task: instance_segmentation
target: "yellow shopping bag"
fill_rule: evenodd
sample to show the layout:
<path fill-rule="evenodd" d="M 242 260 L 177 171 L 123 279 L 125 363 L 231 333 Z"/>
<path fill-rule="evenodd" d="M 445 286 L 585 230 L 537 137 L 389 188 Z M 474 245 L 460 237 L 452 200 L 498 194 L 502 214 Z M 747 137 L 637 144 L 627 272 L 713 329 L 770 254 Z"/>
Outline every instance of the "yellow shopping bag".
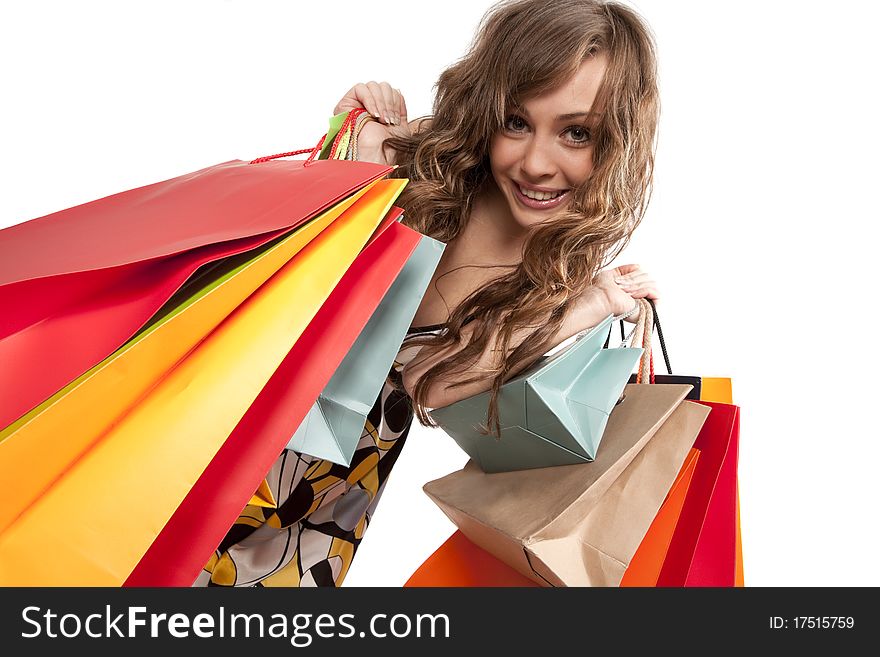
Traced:
<path fill-rule="evenodd" d="M 0 585 L 118 585 L 123 582 L 345 272 L 403 188 L 405 180 L 379 181 L 296 254 L 294 234 L 288 247 L 286 263 L 187 354 L 158 377 L 157 382 L 133 404 L 130 398 L 114 406 L 119 416 L 108 413 L 86 430 L 47 422 L 27 440 L 15 440 L 30 422 L 20 425 L 0 443 L 4 479 L 9 489 L 0 517 Z M 51 438 L 50 431 L 75 432 L 79 446 L 56 459 L 40 443 Z M 39 484 L 31 481 L 39 473 Z"/>

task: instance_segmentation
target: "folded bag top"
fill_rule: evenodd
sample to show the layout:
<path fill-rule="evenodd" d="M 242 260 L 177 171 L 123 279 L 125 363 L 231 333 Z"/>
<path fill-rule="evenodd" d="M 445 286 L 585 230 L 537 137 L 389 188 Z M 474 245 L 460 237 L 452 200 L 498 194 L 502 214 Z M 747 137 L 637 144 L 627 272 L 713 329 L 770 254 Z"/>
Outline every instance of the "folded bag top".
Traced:
<path fill-rule="evenodd" d="M 303 161 L 274 160 L 252 164 L 241 160 L 232 160 L 168 180 L 125 191 L 0 230 L 0 286 L 32 279 L 100 269 L 149 260 L 208 245 L 295 227 L 371 182 L 386 175 L 392 167 L 362 162 L 319 161 L 307 167 Z"/>
<path fill-rule="evenodd" d="M 571 344 L 541 359 L 531 367 L 501 387 L 499 399 L 501 439 L 480 433 L 479 425 L 486 421 L 489 391 L 431 411 L 431 416 L 485 472 L 499 472 L 588 462 L 594 459 L 609 416 L 620 396 L 631 372 L 643 353 L 641 348 L 602 349 L 612 315 Z"/>

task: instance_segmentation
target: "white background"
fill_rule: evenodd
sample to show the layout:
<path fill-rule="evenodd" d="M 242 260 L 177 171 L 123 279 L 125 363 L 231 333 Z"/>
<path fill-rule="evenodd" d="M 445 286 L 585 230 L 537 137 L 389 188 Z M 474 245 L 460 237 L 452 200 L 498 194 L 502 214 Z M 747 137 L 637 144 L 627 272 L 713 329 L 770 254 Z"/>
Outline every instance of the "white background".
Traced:
<path fill-rule="evenodd" d="M 733 376 L 735 401 L 742 407 L 740 482 L 747 585 L 880 585 L 877 509 L 878 445 L 876 207 L 873 197 L 878 142 L 877 57 L 873 43 L 877 11 L 868 3 L 642 0 L 633 4 L 654 28 L 659 48 L 663 107 L 654 197 L 647 217 L 618 263 L 638 262 L 660 282 L 664 328 L 676 373 Z M 463 54 L 488 3 L 484 0 L 397 3 L 260 1 L 3 2 L 0 12 L 0 60 L 2 64 L 0 227 L 235 158 L 246 159 L 312 145 L 323 133 L 336 100 L 356 81 L 387 80 L 404 91 L 412 117 L 430 112 L 432 86 L 441 70 Z M 398 586 L 454 529 L 421 491 L 422 484 L 460 467 L 466 459 L 443 433 L 415 426 L 345 584 Z"/>

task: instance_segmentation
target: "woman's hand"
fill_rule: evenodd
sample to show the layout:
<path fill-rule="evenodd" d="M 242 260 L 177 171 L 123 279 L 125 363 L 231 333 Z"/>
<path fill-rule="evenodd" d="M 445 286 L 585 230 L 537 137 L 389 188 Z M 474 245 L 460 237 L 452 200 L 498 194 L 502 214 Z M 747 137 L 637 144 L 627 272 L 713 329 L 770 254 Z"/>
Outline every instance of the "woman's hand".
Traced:
<path fill-rule="evenodd" d="M 407 111 L 404 99 L 399 90 L 392 88 L 388 82 L 379 83 L 372 81 L 365 83 L 358 83 L 349 90 L 334 108 L 334 115 L 358 108 L 364 108 L 377 120 L 387 125 L 400 125 L 406 122 Z"/>
<path fill-rule="evenodd" d="M 629 264 L 620 266 L 600 272 L 593 284 L 604 294 L 608 305 L 609 311 L 615 315 L 622 315 L 633 309 L 637 299 L 649 298 L 658 306 L 659 294 L 657 286 L 650 276 L 636 264 Z M 634 323 L 638 321 L 640 311 L 638 310 L 624 319 L 629 322 Z"/>
<path fill-rule="evenodd" d="M 377 120 L 368 122 L 361 129 L 358 140 L 359 159 L 386 164 L 392 164 L 382 147 L 385 140 L 392 137 L 408 137 L 411 133 L 411 127 L 408 121 L 406 103 L 400 91 L 391 87 L 388 82 L 371 82 L 355 84 L 337 104 L 333 115 L 359 108 L 365 109 Z"/>

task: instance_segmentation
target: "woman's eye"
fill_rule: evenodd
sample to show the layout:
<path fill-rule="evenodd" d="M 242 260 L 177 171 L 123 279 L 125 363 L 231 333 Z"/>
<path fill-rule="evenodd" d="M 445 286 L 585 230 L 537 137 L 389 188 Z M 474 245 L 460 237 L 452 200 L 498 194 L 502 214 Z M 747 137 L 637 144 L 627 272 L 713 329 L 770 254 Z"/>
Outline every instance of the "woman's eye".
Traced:
<path fill-rule="evenodd" d="M 525 121 L 520 117 L 515 115 L 510 117 L 509 117 L 505 123 L 505 128 L 511 131 L 515 132 L 519 132 L 525 129 L 526 125 Z"/>
<path fill-rule="evenodd" d="M 568 129 L 569 136 L 573 142 L 580 143 L 587 143 L 590 139 L 590 135 L 589 130 L 581 126 L 574 126 Z"/>

